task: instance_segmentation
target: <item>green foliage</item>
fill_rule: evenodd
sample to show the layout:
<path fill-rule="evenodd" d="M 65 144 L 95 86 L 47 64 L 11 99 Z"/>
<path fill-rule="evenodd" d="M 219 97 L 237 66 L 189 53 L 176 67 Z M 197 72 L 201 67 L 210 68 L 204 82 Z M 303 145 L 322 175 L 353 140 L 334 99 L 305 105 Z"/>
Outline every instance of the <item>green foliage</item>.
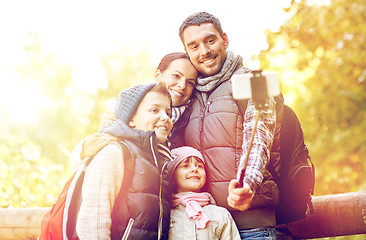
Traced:
<path fill-rule="evenodd" d="M 309 5 L 307 1 L 293 2 L 288 11 L 292 16 L 281 28 L 279 32 L 267 32 L 269 48 L 261 53 L 259 57 L 263 69 L 270 69 L 279 72 L 281 83 L 281 87 L 285 96 L 285 102 L 294 108 L 300 119 L 305 133 L 306 140 L 316 167 L 316 194 L 320 195 L 365 190 L 366 184 L 364 174 L 366 167 L 365 157 L 366 128 L 366 64 L 364 60 L 366 56 L 366 2 L 361 0 L 346 1 L 342 0 L 336 0 L 327 5 Z"/>
<path fill-rule="evenodd" d="M 10 136 L 0 139 L 0 165 L 2 172 L 0 179 L 0 207 L 27 207 L 48 206 L 52 205 L 61 189 L 60 188 L 66 180 L 66 176 L 70 175 L 70 168 L 64 163 L 57 163 L 45 156 L 40 147 L 34 144 L 29 138 L 17 136 L 16 138 Z"/>
<path fill-rule="evenodd" d="M 102 57 L 101 62 L 106 74 L 107 86 L 89 91 L 79 87 L 75 77 L 76 67 L 60 59 L 53 54 L 47 54 L 43 52 L 36 34 L 28 34 L 32 39 L 31 44 L 22 47 L 23 61 L 15 66 L 22 86 L 30 87 L 24 91 L 30 95 L 19 100 L 21 104 L 17 106 L 23 121 L 17 122 L 12 119 L 12 109 L 0 109 L 2 116 L 0 120 L 1 131 L 0 146 L 0 165 L 2 172 L 0 179 L 0 207 L 46 207 L 52 205 L 66 181 L 72 174 L 69 159 L 69 155 L 76 144 L 83 138 L 97 131 L 102 114 L 109 108 L 113 108 L 119 92 L 123 89 L 136 84 L 153 81 L 154 70 L 146 48 L 137 53 L 121 45 L 115 53 Z M 32 121 L 24 121 L 30 117 L 25 114 L 26 101 L 30 101 L 33 96 L 42 100 L 31 114 L 35 114 L 37 118 Z M 93 81 L 99 79 L 87 79 Z"/>

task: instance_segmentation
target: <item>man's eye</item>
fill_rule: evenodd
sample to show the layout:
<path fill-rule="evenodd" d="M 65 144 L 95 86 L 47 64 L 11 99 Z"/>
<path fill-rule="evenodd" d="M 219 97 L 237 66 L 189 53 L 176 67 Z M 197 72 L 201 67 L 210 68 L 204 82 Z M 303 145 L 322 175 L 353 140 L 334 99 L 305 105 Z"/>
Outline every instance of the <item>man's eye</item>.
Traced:
<path fill-rule="evenodd" d="M 198 46 L 196 45 L 194 45 L 189 48 L 192 50 L 197 50 L 198 48 Z"/>

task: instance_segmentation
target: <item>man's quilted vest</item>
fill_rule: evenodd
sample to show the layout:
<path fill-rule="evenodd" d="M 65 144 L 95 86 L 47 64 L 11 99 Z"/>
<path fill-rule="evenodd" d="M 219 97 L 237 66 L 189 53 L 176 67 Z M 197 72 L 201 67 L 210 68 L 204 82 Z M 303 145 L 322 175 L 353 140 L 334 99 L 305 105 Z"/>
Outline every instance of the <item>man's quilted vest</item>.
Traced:
<path fill-rule="evenodd" d="M 185 131 L 185 138 L 186 144 L 195 148 L 202 152 L 203 156 L 207 162 L 207 165 L 209 170 L 207 178 L 209 182 L 209 189 L 219 206 L 227 207 L 233 214 L 234 210 L 227 205 L 228 188 L 229 182 L 236 176 L 241 155 L 242 155 L 243 131 L 243 112 L 239 107 L 237 102 L 232 96 L 232 90 L 231 81 L 229 80 L 218 86 L 208 97 L 206 104 L 203 104 L 201 95 L 197 94 L 192 104 L 193 110 Z M 278 190 L 269 173 L 265 171 L 263 181 L 257 190 L 250 208 L 274 208 L 278 201 Z M 269 226 L 268 221 L 274 224 L 272 214 L 267 215 L 271 215 L 271 219 L 262 224 Z M 277 158 L 272 161 L 278 161 L 278 155 L 270 153 Z"/>
<path fill-rule="evenodd" d="M 202 153 L 204 158 L 207 162 L 207 166 L 209 170 L 208 180 L 210 190 L 218 205 L 229 208 L 227 204 L 228 183 L 236 176 L 237 170 L 242 152 L 243 132 L 243 116 L 241 115 L 237 104 L 231 93 L 232 91 L 230 81 L 226 81 L 216 88 L 210 95 L 205 105 L 204 105 L 201 97 L 198 93 L 192 104 L 193 110 L 185 131 L 185 140 L 188 145 L 198 149 Z"/>

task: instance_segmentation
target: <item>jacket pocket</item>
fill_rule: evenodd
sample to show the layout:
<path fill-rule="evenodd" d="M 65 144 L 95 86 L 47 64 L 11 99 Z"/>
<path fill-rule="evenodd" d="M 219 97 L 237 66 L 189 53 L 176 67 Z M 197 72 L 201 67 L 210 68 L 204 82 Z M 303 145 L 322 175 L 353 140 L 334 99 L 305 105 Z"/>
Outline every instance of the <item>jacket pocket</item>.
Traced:
<path fill-rule="evenodd" d="M 279 199 L 279 191 L 276 183 L 272 180 L 267 180 L 260 185 L 256 191 L 255 195 L 254 195 L 252 203 L 250 208 L 254 208 L 275 207 L 278 205 Z"/>

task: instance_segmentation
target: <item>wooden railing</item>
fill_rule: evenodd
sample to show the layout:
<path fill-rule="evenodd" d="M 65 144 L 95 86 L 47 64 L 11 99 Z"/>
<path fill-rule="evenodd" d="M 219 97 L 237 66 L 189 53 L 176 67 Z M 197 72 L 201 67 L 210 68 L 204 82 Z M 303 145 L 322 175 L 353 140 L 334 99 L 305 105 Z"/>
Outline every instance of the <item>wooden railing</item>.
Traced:
<path fill-rule="evenodd" d="M 359 234 L 366 234 L 366 191 L 362 192 L 357 192 L 329 195 L 313 197 L 314 213 L 302 220 L 291 223 L 287 225 L 280 225 L 277 229 L 286 229 L 291 233 L 292 237 L 286 236 L 281 236 L 280 239 L 307 239 L 327 237 L 352 235 Z M 0 210 L 0 240 L 25 240 L 36 239 L 40 232 L 40 224 L 44 215 L 49 208 L 34 208 L 16 209 L 4 208 Z"/>
<path fill-rule="evenodd" d="M 366 234 L 366 191 L 361 192 L 357 192 L 329 195 L 313 197 L 314 214 L 310 214 L 304 219 L 291 223 L 286 226 L 278 226 L 278 228 L 282 227 L 286 227 L 296 239 L 307 239 L 351 235 L 362 234 Z"/>

